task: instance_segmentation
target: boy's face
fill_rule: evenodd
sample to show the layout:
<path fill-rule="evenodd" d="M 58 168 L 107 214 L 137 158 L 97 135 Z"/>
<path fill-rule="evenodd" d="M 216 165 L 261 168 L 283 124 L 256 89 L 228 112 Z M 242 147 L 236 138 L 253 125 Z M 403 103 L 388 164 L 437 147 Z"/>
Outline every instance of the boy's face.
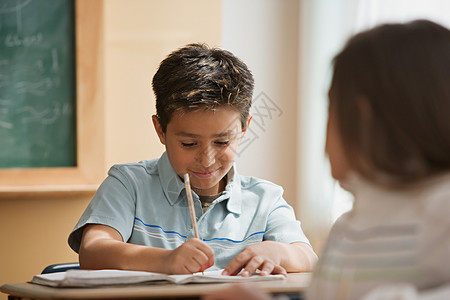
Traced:
<path fill-rule="evenodd" d="M 221 181 L 231 168 L 233 164 L 237 150 L 237 146 L 245 130 L 242 129 L 240 115 L 237 111 L 227 108 L 219 108 L 214 111 L 206 110 L 199 110 L 191 112 L 176 112 L 172 116 L 165 133 L 161 129 L 157 117 L 153 115 L 153 121 L 156 130 L 161 142 L 165 145 L 167 154 L 172 166 L 177 174 L 182 178 L 186 172 L 189 174 L 192 189 L 199 195 L 214 195 L 222 192 L 225 184 Z"/>

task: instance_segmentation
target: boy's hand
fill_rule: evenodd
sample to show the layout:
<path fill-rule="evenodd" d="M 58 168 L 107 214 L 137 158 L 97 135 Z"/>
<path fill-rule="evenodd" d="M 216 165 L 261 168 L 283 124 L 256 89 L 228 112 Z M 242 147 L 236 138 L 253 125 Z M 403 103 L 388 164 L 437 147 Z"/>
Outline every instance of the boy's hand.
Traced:
<path fill-rule="evenodd" d="M 252 275 L 255 271 L 259 269 L 262 276 L 273 274 L 281 274 L 287 276 L 287 272 L 281 265 L 281 252 L 278 245 L 279 243 L 271 241 L 264 241 L 259 243 L 248 246 L 240 253 L 227 265 L 222 273 L 224 275 L 236 275 L 243 269 L 241 275 L 245 277 Z"/>
<path fill-rule="evenodd" d="M 176 249 L 170 251 L 168 257 L 167 274 L 190 274 L 198 272 L 201 272 L 210 267 L 214 264 L 214 253 L 212 248 L 198 238 L 191 238 Z"/>

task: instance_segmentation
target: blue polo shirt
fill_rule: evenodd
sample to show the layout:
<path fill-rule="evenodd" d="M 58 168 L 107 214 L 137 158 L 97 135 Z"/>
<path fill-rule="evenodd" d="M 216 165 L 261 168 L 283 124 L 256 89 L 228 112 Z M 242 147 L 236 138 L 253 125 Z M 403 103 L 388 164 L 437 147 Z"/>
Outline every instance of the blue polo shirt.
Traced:
<path fill-rule="evenodd" d="M 109 171 L 108 176 L 101 185 L 69 237 L 69 246 L 78 253 L 80 246 L 83 227 L 87 224 L 103 224 L 116 229 L 121 235 L 124 242 L 168 249 L 174 249 L 194 236 L 184 184 L 171 165 L 165 152 L 159 159 L 150 160 L 127 164 L 114 165 Z M 238 176 L 234 165 L 229 173 L 226 188 L 204 214 L 198 194 L 193 193 L 197 222 L 200 238 L 214 250 L 216 264 L 208 270 L 222 269 L 239 253 L 247 246 L 266 240 L 288 243 L 299 242 L 309 243 L 301 228 L 301 224 L 296 218 L 293 210 L 282 197 L 284 189 L 273 183 L 252 177 Z"/>

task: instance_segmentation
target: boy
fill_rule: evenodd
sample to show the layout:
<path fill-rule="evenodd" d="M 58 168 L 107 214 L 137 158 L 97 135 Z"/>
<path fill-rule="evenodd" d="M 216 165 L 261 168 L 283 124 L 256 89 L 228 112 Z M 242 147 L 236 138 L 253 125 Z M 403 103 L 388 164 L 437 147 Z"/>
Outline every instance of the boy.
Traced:
<path fill-rule="evenodd" d="M 242 271 L 242 276 L 247 276 L 259 269 L 263 274 L 310 271 L 317 258 L 291 208 L 282 197 L 283 189 L 267 181 L 238 175 L 234 163 L 238 143 L 247 129 L 251 119 L 249 115 L 253 90 L 253 76 L 245 64 L 228 51 L 210 48 L 200 44 L 191 44 L 172 53 L 163 61 L 153 79 L 157 114 L 151 117 L 157 134 L 166 151 L 159 159 L 113 166 L 105 180 L 69 237 L 69 243 L 73 250 L 78 252 L 81 268 L 96 269 L 106 268 L 140 270 L 172 274 L 183 274 L 199 272 L 208 269 L 224 269 L 223 274 L 234 275 Z M 194 238 L 183 180 L 188 172 L 192 188 L 199 231 L 201 239 Z"/>

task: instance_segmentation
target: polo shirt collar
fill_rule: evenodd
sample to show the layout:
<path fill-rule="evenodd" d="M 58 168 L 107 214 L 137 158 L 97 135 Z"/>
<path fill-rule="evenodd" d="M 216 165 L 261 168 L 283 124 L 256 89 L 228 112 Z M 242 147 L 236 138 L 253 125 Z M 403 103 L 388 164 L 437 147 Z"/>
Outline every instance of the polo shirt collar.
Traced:
<path fill-rule="evenodd" d="M 158 161 L 158 171 L 162 187 L 167 199 L 172 207 L 177 202 L 185 198 L 180 196 L 181 193 L 185 193 L 185 188 L 184 183 L 173 168 L 169 160 L 166 152 L 164 152 Z M 234 163 L 228 174 L 227 179 L 227 184 L 225 190 L 219 198 L 224 199 L 220 201 L 228 201 L 227 206 L 226 206 L 229 211 L 236 214 L 240 214 L 241 212 L 242 201 L 241 196 L 241 188 L 240 179 L 236 171 L 236 166 Z"/>
<path fill-rule="evenodd" d="M 161 185 L 168 201 L 173 206 L 176 202 L 180 200 L 180 193 L 184 192 L 185 188 L 184 183 L 178 175 L 174 170 L 169 160 L 166 152 L 164 152 L 158 161 L 157 166 L 158 164 L 158 172 L 160 177 Z"/>
<path fill-rule="evenodd" d="M 227 205 L 227 209 L 231 212 L 237 214 L 241 214 L 242 209 L 241 188 L 240 178 L 236 171 L 236 164 L 234 163 L 232 167 L 228 173 L 227 180 L 227 184 L 224 193 L 227 194 L 229 199 Z"/>

